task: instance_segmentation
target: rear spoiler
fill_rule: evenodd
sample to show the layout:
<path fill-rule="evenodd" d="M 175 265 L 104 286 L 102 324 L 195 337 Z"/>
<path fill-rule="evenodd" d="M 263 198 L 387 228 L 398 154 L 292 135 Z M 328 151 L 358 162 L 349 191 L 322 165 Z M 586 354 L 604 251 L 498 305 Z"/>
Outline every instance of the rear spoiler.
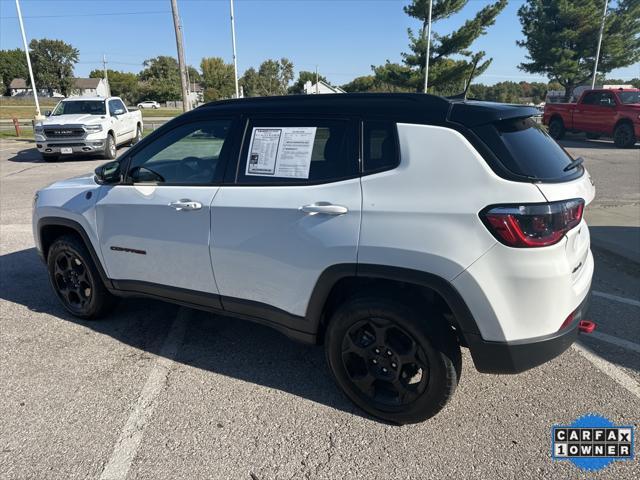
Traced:
<path fill-rule="evenodd" d="M 490 102 L 469 100 L 465 101 L 456 101 L 452 99 L 451 106 L 448 113 L 447 120 L 470 127 L 486 124 L 508 119 L 530 117 L 539 114 L 538 108 L 529 106 L 505 104 Z"/>

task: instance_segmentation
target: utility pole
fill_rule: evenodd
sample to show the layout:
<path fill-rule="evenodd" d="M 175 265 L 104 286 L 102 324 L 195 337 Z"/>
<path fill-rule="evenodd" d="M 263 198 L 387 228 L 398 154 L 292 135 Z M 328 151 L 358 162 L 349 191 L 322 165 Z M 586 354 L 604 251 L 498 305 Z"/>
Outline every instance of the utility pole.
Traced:
<path fill-rule="evenodd" d="M 181 88 L 182 92 L 183 109 L 184 113 L 190 109 L 188 90 L 186 68 L 181 31 L 182 29 L 180 22 L 177 4 L 177 0 L 171 0 L 171 3 L 176 40 L 179 67 L 180 71 Z"/>
<path fill-rule="evenodd" d="M 608 6 L 608 0 L 605 0 L 604 10 L 599 35 L 596 54 L 592 79 L 592 83 L 591 88 L 594 89 L 595 87 L 597 71 L 599 57 L 604 30 Z"/>
<path fill-rule="evenodd" d="M 432 19 L 432 0 L 429 0 L 428 18 L 427 29 L 427 42 L 425 62 L 425 72 L 424 89 L 424 93 L 427 93 L 428 87 L 428 76 L 429 70 L 430 50 L 431 29 Z M 423 29 L 423 35 L 424 33 L 424 27 Z"/>
<path fill-rule="evenodd" d="M 239 99 L 240 93 L 239 94 L 238 74 L 237 64 L 236 45 L 235 30 L 234 7 L 233 0 L 230 0 L 230 16 L 231 24 L 232 42 L 232 46 L 234 70 L 235 93 L 235 97 Z"/>
<path fill-rule="evenodd" d="M 19 0 L 16 0 L 16 4 L 17 14 L 19 21 L 20 28 L 24 46 L 30 79 L 36 107 L 36 119 L 38 120 L 43 118 L 40 108 L 35 81 L 31 64 L 29 50 L 27 41 L 20 7 Z"/>
<path fill-rule="evenodd" d="M 106 54 L 103 54 L 103 69 L 104 79 L 106 83 L 107 87 L 107 95 L 111 97 L 111 92 L 110 85 L 108 77 L 108 71 L 107 67 Z"/>
<path fill-rule="evenodd" d="M 316 65 L 315 73 L 316 85 L 316 94 L 319 94 L 319 81 L 318 66 Z"/>

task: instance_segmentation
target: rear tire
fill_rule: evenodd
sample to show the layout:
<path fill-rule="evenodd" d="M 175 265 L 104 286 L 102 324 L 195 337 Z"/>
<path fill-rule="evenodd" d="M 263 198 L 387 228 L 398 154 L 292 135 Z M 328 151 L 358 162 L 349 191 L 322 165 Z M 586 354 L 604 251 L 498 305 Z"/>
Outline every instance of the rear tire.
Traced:
<path fill-rule="evenodd" d="M 398 424 L 417 423 L 430 418 L 442 409 L 453 394 L 458 383 L 461 364 L 460 349 L 456 338 L 440 313 L 424 311 L 411 307 L 410 303 L 389 298 L 371 296 L 354 298 L 341 305 L 333 315 L 327 328 L 325 339 L 325 351 L 328 363 L 337 383 L 354 403 L 368 413 L 378 418 Z"/>
<path fill-rule="evenodd" d="M 117 154 L 117 150 L 116 146 L 115 139 L 112 134 L 108 134 L 106 139 L 105 144 L 104 158 L 110 160 L 116 159 Z"/>
<path fill-rule="evenodd" d="M 136 128 L 136 133 L 134 137 L 129 144 L 131 146 L 135 145 L 141 141 L 142 137 L 142 132 L 140 127 L 139 124 Z"/>
<path fill-rule="evenodd" d="M 64 235 L 55 240 L 48 251 L 47 262 L 50 282 L 58 298 L 66 310 L 76 317 L 89 320 L 99 318 L 108 312 L 115 303 L 115 298 L 111 295 L 102 282 L 100 275 L 85 245 L 78 237 L 71 235 Z"/>
<path fill-rule="evenodd" d="M 559 140 L 563 138 L 565 134 L 565 128 L 562 119 L 558 118 L 554 118 L 550 121 L 548 129 L 549 134 L 553 139 Z"/>
<path fill-rule="evenodd" d="M 616 147 L 621 148 L 629 148 L 633 146 L 636 142 L 636 140 L 633 128 L 630 124 L 626 123 L 621 123 L 615 128 L 613 137 Z"/>

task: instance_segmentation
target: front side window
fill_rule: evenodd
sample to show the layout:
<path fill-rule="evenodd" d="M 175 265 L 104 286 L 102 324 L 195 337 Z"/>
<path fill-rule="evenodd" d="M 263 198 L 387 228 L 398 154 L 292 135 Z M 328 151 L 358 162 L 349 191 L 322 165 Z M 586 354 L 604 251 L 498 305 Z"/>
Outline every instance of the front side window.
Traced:
<path fill-rule="evenodd" d="M 106 114 L 105 101 L 96 100 L 86 101 L 72 100 L 74 101 L 64 101 L 59 103 L 52 113 L 52 116 L 75 114 L 104 115 Z"/>
<path fill-rule="evenodd" d="M 348 120 L 300 119 L 264 120 L 260 119 L 249 123 L 238 170 L 237 182 L 241 184 L 298 184 L 330 182 L 352 177 L 358 174 L 357 133 L 355 122 Z"/>
<path fill-rule="evenodd" d="M 363 125 L 363 169 L 364 173 L 371 173 L 390 169 L 396 167 L 399 163 L 399 158 L 398 145 L 396 137 L 396 128 L 394 123 L 382 121 L 365 121 Z"/>
<path fill-rule="evenodd" d="M 222 179 L 224 164 L 222 160 L 228 141 L 232 120 L 209 120 L 183 125 L 172 130 L 135 153 L 132 157 L 127 176 L 129 180 L 135 183 L 194 185 L 209 185 L 217 183 Z"/>
<path fill-rule="evenodd" d="M 615 101 L 612 93 L 602 93 L 600 98 L 599 103 L 602 106 L 615 106 Z"/>
<path fill-rule="evenodd" d="M 110 114 L 113 115 L 116 111 L 121 110 L 119 111 L 125 112 L 126 110 L 124 105 L 121 101 L 117 99 L 114 99 L 109 101 L 109 106 Z"/>

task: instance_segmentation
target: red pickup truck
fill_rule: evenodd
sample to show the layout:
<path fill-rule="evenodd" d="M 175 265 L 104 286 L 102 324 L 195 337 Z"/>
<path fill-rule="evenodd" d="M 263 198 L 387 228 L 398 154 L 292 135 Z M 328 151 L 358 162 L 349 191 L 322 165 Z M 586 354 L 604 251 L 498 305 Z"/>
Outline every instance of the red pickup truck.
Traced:
<path fill-rule="evenodd" d="M 631 148 L 640 137 L 640 89 L 596 89 L 583 92 L 577 103 L 547 103 L 544 109 L 543 124 L 548 125 L 549 133 L 554 139 L 561 139 L 566 131 L 575 132 L 586 132 L 588 138 L 598 138 L 603 135 L 613 137 L 616 146 L 622 148 Z"/>

